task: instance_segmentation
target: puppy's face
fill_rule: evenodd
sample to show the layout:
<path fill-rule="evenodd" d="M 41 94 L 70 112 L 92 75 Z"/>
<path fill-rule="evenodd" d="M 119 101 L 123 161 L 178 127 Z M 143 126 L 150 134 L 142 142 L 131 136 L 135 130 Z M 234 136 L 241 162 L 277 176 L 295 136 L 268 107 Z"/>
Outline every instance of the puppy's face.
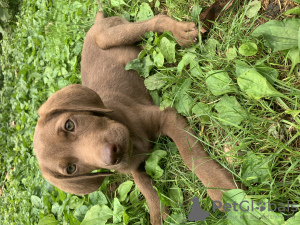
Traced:
<path fill-rule="evenodd" d="M 90 89 L 77 85 L 72 85 L 63 89 L 51 96 L 39 111 L 40 118 L 37 124 L 34 136 L 34 148 L 43 176 L 54 185 L 65 191 L 77 194 L 86 194 L 94 191 L 99 188 L 104 178 L 111 173 L 91 173 L 91 172 L 102 168 L 120 171 L 126 170 L 129 163 L 129 158 L 132 153 L 132 146 L 129 131 L 125 126 L 110 119 L 106 116 L 110 110 L 106 109 L 98 95 Z"/>

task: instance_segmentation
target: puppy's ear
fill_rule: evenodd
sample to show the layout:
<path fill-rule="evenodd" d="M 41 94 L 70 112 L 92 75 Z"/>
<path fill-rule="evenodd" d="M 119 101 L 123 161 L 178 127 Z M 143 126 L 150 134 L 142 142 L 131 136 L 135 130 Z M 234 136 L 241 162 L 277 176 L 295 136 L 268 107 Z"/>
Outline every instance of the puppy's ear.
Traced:
<path fill-rule="evenodd" d="M 93 192 L 97 190 L 101 185 L 106 177 L 113 174 L 114 173 L 99 173 L 97 174 L 91 174 L 72 177 L 67 177 L 59 178 L 51 176 L 46 176 L 46 179 L 52 184 L 62 190 L 69 193 L 80 195 L 85 195 Z"/>
<path fill-rule="evenodd" d="M 78 84 L 74 84 L 63 88 L 52 95 L 48 99 L 40 108 L 38 111 L 39 116 L 41 117 L 54 114 L 59 112 L 68 111 L 89 111 L 102 113 L 113 112 L 106 108 L 103 103 L 101 99 L 97 93 L 89 88 Z"/>

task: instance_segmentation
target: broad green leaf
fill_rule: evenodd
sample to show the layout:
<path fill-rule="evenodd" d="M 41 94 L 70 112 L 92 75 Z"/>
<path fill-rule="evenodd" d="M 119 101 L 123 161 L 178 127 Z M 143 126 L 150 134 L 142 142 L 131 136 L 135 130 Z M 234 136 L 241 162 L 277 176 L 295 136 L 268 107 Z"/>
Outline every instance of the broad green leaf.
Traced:
<path fill-rule="evenodd" d="M 60 89 L 64 87 L 71 84 L 69 81 L 61 77 L 59 77 L 57 82 L 59 90 Z"/>
<path fill-rule="evenodd" d="M 150 55 L 147 55 L 147 56 L 141 59 L 135 59 L 131 61 L 125 66 L 125 70 L 134 70 L 138 71 L 139 75 L 140 75 L 146 78 L 147 77 L 148 77 L 151 70 L 155 65 L 154 64 L 150 57 Z"/>
<path fill-rule="evenodd" d="M 140 202 L 138 198 L 139 194 L 140 196 L 140 190 L 139 192 L 138 188 L 137 188 L 131 192 L 129 197 L 131 204 L 136 205 L 134 204 L 139 204 Z"/>
<path fill-rule="evenodd" d="M 282 14 L 286 15 L 295 14 L 296 15 L 300 15 L 300 7 L 295 7 L 295 8 L 288 10 Z"/>
<path fill-rule="evenodd" d="M 193 8 L 191 14 L 193 18 L 197 18 L 198 19 L 200 14 L 202 10 L 202 9 L 197 3 Z"/>
<path fill-rule="evenodd" d="M 59 189 L 58 188 L 59 199 L 62 201 L 66 199 L 67 198 L 67 194 L 63 191 Z"/>
<path fill-rule="evenodd" d="M 270 84 L 274 84 L 274 79 L 277 79 L 279 75 L 278 70 L 271 67 L 266 66 L 262 64 L 263 65 L 255 65 L 254 68 L 255 70 L 267 79 L 267 80 Z"/>
<path fill-rule="evenodd" d="M 282 225 L 284 222 L 284 217 L 280 213 L 276 213 L 270 210 L 269 209 L 269 203 L 267 199 L 260 200 L 259 202 L 247 198 L 246 194 L 243 190 L 239 189 L 234 189 L 223 193 L 223 197 L 224 207 L 226 207 L 227 215 L 226 219 L 228 224 L 233 224 L 232 221 L 234 221 L 234 224 L 243 225 L 254 225 L 258 224 L 269 225 Z"/>
<path fill-rule="evenodd" d="M 151 70 L 154 66 L 154 64 L 150 57 L 150 55 L 147 55 L 147 56 L 143 58 L 143 64 L 142 73 L 141 75 L 146 78 L 147 77 L 148 77 Z"/>
<path fill-rule="evenodd" d="M 34 207 L 40 209 L 42 208 L 42 202 L 40 198 L 38 196 L 32 195 L 31 198 L 31 202 Z"/>
<path fill-rule="evenodd" d="M 186 222 L 186 218 L 182 215 L 184 214 L 180 213 L 173 212 L 172 215 L 169 215 L 166 220 L 166 223 L 169 224 L 185 224 Z"/>
<path fill-rule="evenodd" d="M 168 32 L 169 31 L 164 31 L 164 33 L 160 35 L 157 35 L 157 33 L 153 33 L 153 37 L 154 37 L 153 43 L 155 46 L 159 46 L 160 44 L 161 39 L 165 37 L 167 37 L 165 38 L 171 37 L 172 33 Z M 157 49 L 161 50 L 159 48 L 155 48 Z"/>
<path fill-rule="evenodd" d="M 164 57 L 167 61 L 168 63 L 172 63 L 176 62 L 175 55 L 175 47 L 176 43 L 172 41 L 165 37 L 163 37 L 160 41 L 159 48 Z"/>
<path fill-rule="evenodd" d="M 286 50 L 298 47 L 298 32 L 300 24 L 300 19 L 292 18 L 288 18 L 282 21 L 278 21 L 272 20 L 266 23 L 261 25 L 255 29 L 252 35 L 256 36 L 260 36 L 261 34 L 264 38 L 266 46 L 271 48 L 274 52 L 279 51 Z"/>
<path fill-rule="evenodd" d="M 50 214 L 46 216 L 39 221 L 38 225 L 57 225 L 60 223 L 55 219 L 54 215 Z"/>
<path fill-rule="evenodd" d="M 124 205 L 123 207 L 120 203 L 120 202 L 118 198 L 114 198 L 114 202 L 113 215 L 113 223 L 115 224 L 117 223 L 122 222 L 123 214 L 125 211 Z"/>
<path fill-rule="evenodd" d="M 83 203 L 84 199 L 80 199 L 80 198 L 76 196 L 72 196 L 69 201 L 68 204 L 71 210 L 72 209 L 76 209 L 80 207 Z"/>
<path fill-rule="evenodd" d="M 216 55 L 218 48 L 219 50 L 220 42 L 215 39 L 211 38 L 209 39 L 208 39 L 206 43 L 205 42 L 204 47 L 202 53 L 202 57 L 209 59 L 214 59 L 212 58 Z"/>
<path fill-rule="evenodd" d="M 144 83 L 147 89 L 150 90 L 152 90 L 161 89 L 165 84 L 167 82 L 161 79 L 161 74 L 157 73 L 153 75 L 148 77 L 144 80 Z"/>
<path fill-rule="evenodd" d="M 131 189 L 131 188 L 133 184 L 133 182 L 131 181 L 127 181 L 125 182 L 124 182 L 118 187 L 117 191 L 119 195 L 119 199 L 121 202 L 125 200 L 127 196 L 127 195 Z"/>
<path fill-rule="evenodd" d="M 173 184 L 169 189 L 168 195 L 171 200 L 170 201 L 170 206 L 174 207 L 175 208 L 176 208 L 181 204 L 183 203 L 183 194 L 181 189 L 175 184 Z"/>
<path fill-rule="evenodd" d="M 153 57 L 154 63 L 157 67 L 162 67 L 164 63 L 164 58 L 163 54 L 159 51 L 159 52 L 154 51 L 153 53 Z"/>
<path fill-rule="evenodd" d="M 111 0 L 111 6 L 114 7 L 121 7 L 123 5 L 128 5 L 122 0 Z"/>
<path fill-rule="evenodd" d="M 81 222 L 74 217 L 72 213 L 71 212 L 68 216 L 69 221 L 70 225 L 80 225 Z"/>
<path fill-rule="evenodd" d="M 250 66 L 246 63 L 238 60 L 237 62 L 236 60 L 236 76 L 238 77 L 245 72 L 249 70 L 257 71 L 267 79 L 269 83 L 273 84 L 274 83 L 274 79 L 277 79 L 279 74 L 277 70 L 273 68 L 262 64 L 258 65 Z"/>
<path fill-rule="evenodd" d="M 52 183 L 51 185 L 47 180 L 44 180 L 43 183 L 43 187 L 47 192 L 52 193 L 53 189 Z"/>
<path fill-rule="evenodd" d="M 137 21 L 141 21 L 150 19 L 155 16 L 154 15 L 151 9 L 151 8 L 148 3 L 143 2 L 140 6 L 139 11 L 137 15 Z"/>
<path fill-rule="evenodd" d="M 237 82 L 240 87 L 242 91 L 246 92 L 250 97 L 255 99 L 259 99 L 263 97 L 279 97 L 284 95 L 282 94 L 275 89 L 267 80 L 267 79 L 257 72 L 252 70 L 248 70 L 242 74 L 238 77 Z"/>
<path fill-rule="evenodd" d="M 3 8 L 5 8 L 9 7 L 9 4 L 3 1 L 0 1 L 0 6 Z"/>
<path fill-rule="evenodd" d="M 230 61 L 236 58 L 237 56 L 237 51 L 236 53 L 237 49 L 235 47 L 231 47 L 231 49 L 230 47 L 226 53 L 227 59 L 228 60 Z"/>
<path fill-rule="evenodd" d="M 146 49 L 144 49 L 139 53 L 138 58 L 138 59 L 142 60 L 147 54 L 148 53 Z M 151 36 L 151 34 L 152 33 L 149 32 L 145 33 L 145 37 L 148 33 L 148 36 Z"/>
<path fill-rule="evenodd" d="M 236 62 L 236 76 L 238 77 L 245 72 L 249 70 L 253 70 L 254 69 L 253 66 L 250 66 L 246 63 L 242 61 L 238 60 Z"/>
<path fill-rule="evenodd" d="M 94 192 L 89 194 L 89 198 L 94 206 L 95 205 L 97 204 L 100 205 L 104 205 L 108 203 L 106 198 L 104 194 L 100 191 L 96 191 Z"/>
<path fill-rule="evenodd" d="M 0 20 L 4 21 L 8 21 L 10 17 L 9 13 L 7 12 L 8 11 L 3 8 L 0 8 Z"/>
<path fill-rule="evenodd" d="M 109 219 L 113 216 L 113 212 L 112 211 L 109 207 L 105 205 L 99 206 L 100 205 L 96 205 L 89 208 L 91 209 L 87 211 L 83 221 L 82 221 L 81 225 L 96 225 L 94 224 L 100 225 L 104 225 L 107 221 Z"/>
<path fill-rule="evenodd" d="M 139 59 L 135 59 L 131 61 L 125 66 L 125 70 L 136 70 L 140 73 L 141 72 L 143 68 L 143 64 L 142 60 L 138 58 Z"/>
<path fill-rule="evenodd" d="M 43 195 L 42 199 L 43 205 L 43 206 L 47 208 L 47 212 L 50 212 L 51 210 L 51 205 L 52 205 L 50 201 L 50 199 L 48 195 Z"/>
<path fill-rule="evenodd" d="M 300 224 L 300 212 L 297 212 L 294 216 L 288 219 L 284 224 L 285 225 L 296 225 Z"/>
<path fill-rule="evenodd" d="M 189 72 L 190 72 L 192 76 L 200 78 L 199 77 L 203 78 L 202 77 L 202 72 L 198 62 L 197 62 L 196 58 L 196 54 L 194 54 L 189 52 L 185 54 L 184 55 L 179 63 L 178 63 L 177 67 L 177 71 L 181 76 L 183 68 L 188 65 L 189 65 Z"/>
<path fill-rule="evenodd" d="M 214 70 L 216 71 L 211 71 L 207 73 L 207 77 L 205 82 L 207 87 L 212 93 L 213 95 L 217 96 L 232 92 L 236 92 L 234 91 L 236 90 L 231 79 L 228 75 L 228 73 L 220 70 Z"/>
<path fill-rule="evenodd" d="M 256 54 L 258 50 L 257 51 L 257 46 L 256 44 L 252 42 L 247 42 L 249 43 L 245 43 L 240 46 L 238 50 L 241 55 L 246 56 L 252 56 Z"/>
<path fill-rule="evenodd" d="M 246 13 L 245 13 L 248 18 L 252 18 L 256 16 L 261 7 L 261 2 L 256 0 L 254 1 L 252 1 L 250 2 Z"/>
<path fill-rule="evenodd" d="M 254 153 L 248 153 L 243 163 L 241 174 L 241 177 L 245 180 L 250 184 L 261 183 L 267 179 L 270 175 L 270 170 L 269 159 L 263 155 L 259 155 Z"/>
<path fill-rule="evenodd" d="M 63 207 L 57 203 L 59 202 L 56 202 L 52 205 L 51 210 L 51 211 L 54 215 L 59 216 L 60 216 L 62 212 L 61 208 Z"/>
<path fill-rule="evenodd" d="M 178 113 L 179 113 L 185 116 L 189 116 L 190 114 L 191 109 L 193 100 L 192 97 L 189 96 L 188 92 L 191 87 L 191 81 L 190 79 L 186 79 L 182 85 L 175 88 L 177 92 L 176 91 L 176 96 L 174 106 L 177 109 Z"/>
<path fill-rule="evenodd" d="M 215 109 L 216 109 L 218 113 L 218 117 L 223 120 L 221 122 L 226 125 L 232 123 L 236 125 L 239 125 L 246 117 L 246 113 L 234 96 L 225 96 L 216 104 Z"/>
<path fill-rule="evenodd" d="M 82 4 L 80 2 L 76 1 L 74 3 L 73 1 L 72 7 L 75 9 L 81 8 L 82 6 Z"/>
<path fill-rule="evenodd" d="M 189 70 L 192 76 L 196 77 L 200 79 L 203 79 L 204 76 L 200 66 L 198 62 L 194 60 L 195 61 L 191 61 L 190 64 L 190 70 Z"/>
<path fill-rule="evenodd" d="M 293 48 L 295 49 L 290 49 L 287 54 L 287 57 L 291 60 L 292 64 L 291 66 L 290 73 L 294 70 L 295 66 L 300 63 L 300 59 L 299 48 Z"/>
<path fill-rule="evenodd" d="M 160 106 L 160 102 L 161 104 L 162 99 L 160 95 L 158 90 L 152 90 L 154 91 L 149 91 L 150 94 L 152 98 L 155 105 Z"/>
<path fill-rule="evenodd" d="M 184 55 L 179 63 L 178 62 L 177 71 L 180 75 L 181 74 L 184 67 L 188 65 L 192 62 L 193 62 L 196 57 L 196 55 L 192 53 L 188 53 L 184 54 Z"/>
<path fill-rule="evenodd" d="M 160 167 L 158 164 L 161 159 L 167 155 L 167 152 L 162 150 L 157 150 L 151 153 L 151 154 L 146 161 L 145 168 L 146 171 L 152 178 L 156 179 L 162 176 L 164 171 Z"/>
<path fill-rule="evenodd" d="M 216 39 L 211 38 L 208 40 L 207 41 L 204 46 L 205 50 L 206 50 L 210 53 L 216 54 L 215 53 L 216 51 L 218 46 L 220 46 L 219 40 L 218 42 Z"/>
<path fill-rule="evenodd" d="M 160 5 L 160 1 L 158 0 L 155 1 L 155 6 L 153 7 L 158 8 Z"/>
<path fill-rule="evenodd" d="M 76 219 L 80 221 L 82 221 L 84 218 L 88 210 L 88 207 L 85 205 L 83 205 L 81 206 L 75 210 L 73 214 Z"/>
<path fill-rule="evenodd" d="M 130 21 L 130 13 L 126 11 L 123 11 L 121 15 L 119 16 L 127 20 L 128 21 Z"/>
<path fill-rule="evenodd" d="M 160 110 L 163 110 L 168 107 L 172 107 L 171 106 L 173 102 L 169 99 L 165 99 L 161 101 L 160 106 Z"/>
<path fill-rule="evenodd" d="M 300 4 L 300 0 L 292 0 L 295 2 Z"/>
<path fill-rule="evenodd" d="M 211 107 L 208 105 L 204 103 L 200 102 L 201 103 L 197 103 L 192 109 L 192 112 L 198 116 L 200 116 L 203 121 L 204 122 L 208 122 L 210 119 L 209 115 L 211 112 Z"/>

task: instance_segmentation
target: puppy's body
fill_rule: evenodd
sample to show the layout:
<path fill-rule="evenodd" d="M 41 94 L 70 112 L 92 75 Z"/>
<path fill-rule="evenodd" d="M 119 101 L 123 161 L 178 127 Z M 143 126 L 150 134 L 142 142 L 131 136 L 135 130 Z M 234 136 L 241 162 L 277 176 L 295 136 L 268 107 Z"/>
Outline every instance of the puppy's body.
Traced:
<path fill-rule="evenodd" d="M 187 120 L 176 113 L 175 109 L 167 108 L 162 112 L 153 102 L 137 72 L 132 70 L 128 71 L 124 69 L 125 65 L 138 56 L 140 49 L 134 45 L 148 30 L 160 33 L 166 30 L 170 31 L 178 41 L 180 45 L 185 46 L 196 40 L 198 32 L 194 23 L 177 22 L 166 16 L 156 16 L 150 20 L 137 23 L 130 23 L 118 17 L 104 18 L 103 13 L 99 12 L 96 17 L 95 24 L 88 32 L 83 47 L 81 67 L 82 79 L 82 85 L 71 85 L 62 89 L 50 97 L 47 101 L 39 110 L 40 118 L 37 125 L 34 140 L 34 148 L 44 177 L 63 190 L 76 194 L 86 194 L 96 190 L 101 184 L 106 174 L 100 173 L 91 175 L 91 171 L 101 168 L 112 169 L 124 173 L 131 172 L 137 185 L 146 198 L 150 210 L 151 224 L 161 224 L 161 219 L 166 217 L 167 209 L 160 206 L 159 198 L 153 186 L 153 181 L 139 166 L 148 156 L 151 151 L 151 142 L 160 135 L 168 135 L 176 144 L 185 163 L 208 188 L 221 188 L 207 190 L 213 200 L 222 201 L 222 190 L 236 188 L 230 173 L 209 157 L 200 144 L 194 137 L 192 130 L 188 128 Z"/>
<path fill-rule="evenodd" d="M 100 49 L 95 40 L 98 35 L 104 35 L 112 27 L 123 25 L 131 25 L 129 22 L 119 17 L 105 18 L 102 13 L 98 13 L 95 24 L 87 34 L 84 42 L 81 65 L 81 73 L 82 85 L 90 88 L 99 94 L 105 106 L 113 111 L 108 116 L 113 120 L 123 124 L 128 128 L 132 142 L 132 150 L 130 164 L 122 168 L 121 172 L 129 172 L 137 168 L 142 161 L 146 158 L 148 153 L 152 151 L 149 140 L 153 140 L 159 135 L 159 124 L 157 124 L 158 114 L 153 112 L 153 101 L 146 89 L 143 81 L 134 70 L 125 71 L 125 65 L 137 57 L 140 51 L 139 47 L 134 45 L 120 45 L 107 48 L 102 42 Z"/>

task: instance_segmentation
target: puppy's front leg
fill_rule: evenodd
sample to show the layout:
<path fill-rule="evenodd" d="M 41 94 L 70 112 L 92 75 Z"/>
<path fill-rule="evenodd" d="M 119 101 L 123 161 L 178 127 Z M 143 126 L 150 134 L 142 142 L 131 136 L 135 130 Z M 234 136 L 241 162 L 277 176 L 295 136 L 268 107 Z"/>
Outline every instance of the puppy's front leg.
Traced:
<path fill-rule="evenodd" d="M 193 131 L 188 127 L 188 123 L 185 118 L 179 115 L 176 110 L 171 108 L 168 108 L 161 112 L 161 132 L 166 135 L 170 137 L 175 143 L 184 161 L 190 170 L 192 170 L 196 175 L 208 189 L 207 190 L 212 200 L 222 202 L 222 197 L 223 191 L 226 191 L 228 189 L 236 189 L 240 184 L 235 183 L 232 176 L 230 172 L 229 172 L 218 163 L 209 156 L 204 150 L 201 144 L 196 139 L 193 135 Z M 219 188 L 217 189 L 210 189 L 212 188 Z"/>
<path fill-rule="evenodd" d="M 135 183 L 138 187 L 141 192 L 144 196 L 148 205 L 150 212 L 150 221 L 152 225 L 161 225 L 161 218 L 166 219 L 168 212 L 167 208 L 165 206 L 161 205 L 157 192 L 156 191 L 153 187 L 155 183 L 154 182 L 148 174 L 144 171 L 138 170 L 136 170 L 131 172 L 134 178 Z M 161 206 L 163 207 L 163 210 L 161 210 Z"/>
<path fill-rule="evenodd" d="M 92 32 L 95 39 L 96 44 L 102 49 L 108 49 L 114 47 L 121 46 L 132 45 L 144 38 L 145 33 L 151 31 L 161 34 L 165 31 L 169 31 L 173 34 L 177 41 L 181 46 L 188 46 L 192 44 L 197 42 L 198 32 L 197 26 L 192 22 L 178 22 L 171 18 L 167 16 L 163 15 L 157 15 L 150 19 L 149 20 L 132 23 L 129 22 L 124 19 L 117 17 L 104 18 L 101 11 L 97 16 L 95 24 L 92 28 L 90 32 Z"/>

